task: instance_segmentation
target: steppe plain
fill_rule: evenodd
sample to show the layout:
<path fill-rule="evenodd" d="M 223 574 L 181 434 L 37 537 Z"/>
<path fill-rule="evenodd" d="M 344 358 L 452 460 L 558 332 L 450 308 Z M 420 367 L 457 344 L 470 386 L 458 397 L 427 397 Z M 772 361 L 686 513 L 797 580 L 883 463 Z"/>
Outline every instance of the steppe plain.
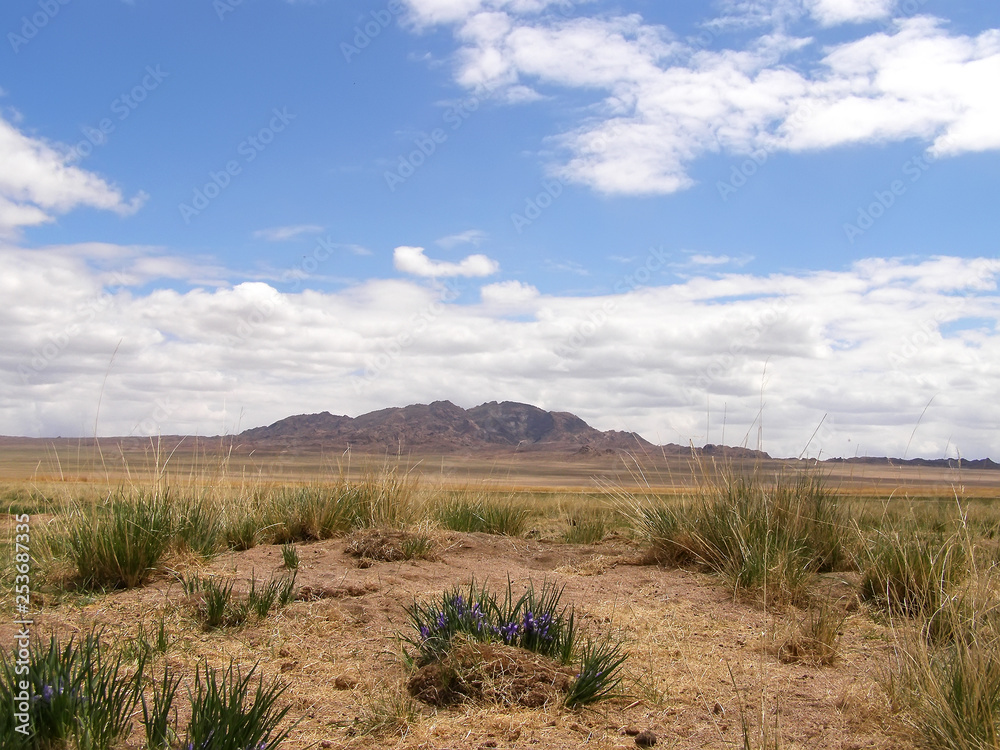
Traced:
<path fill-rule="evenodd" d="M 949 649 L 927 636 L 934 612 L 919 613 L 868 594 L 877 539 L 914 533 L 925 540 L 929 555 L 961 547 L 960 575 L 948 574 L 942 601 L 973 602 L 976 646 L 998 670 L 995 605 L 1000 472 L 991 470 L 645 454 L 512 452 L 436 455 L 309 454 L 247 449 L 227 439 L 31 440 L 0 437 L 3 558 L 12 560 L 15 518 L 30 514 L 32 553 L 31 611 L 35 636 L 80 639 L 97 628 L 107 648 L 131 655 L 147 651 L 155 674 L 166 666 L 189 687 L 199 663 L 223 669 L 232 662 L 286 686 L 278 702 L 289 707 L 284 725 L 296 722 L 282 748 L 632 748 L 655 737 L 657 748 L 822 748 L 997 747 L 1000 681 L 982 687 L 994 708 L 978 707 L 950 744 L 934 737 L 932 696 L 921 698 L 921 660 L 927 661 L 925 679 L 938 679 L 948 670 Z M 406 690 L 414 669 L 402 655 L 414 633 L 406 609 L 473 582 L 499 592 L 556 585 L 573 611 L 581 637 L 611 634 L 628 654 L 613 697 L 571 709 L 557 699 L 529 707 L 502 693 L 437 707 L 417 700 Z M 382 500 L 396 504 L 333 533 L 285 539 L 273 529 L 286 522 L 263 516 L 248 543 L 221 543 L 210 555 L 173 545 L 139 585 L 128 588 L 86 585 L 57 537 L 70 533 L 74 518 L 114 498 L 167 496 L 179 504 L 200 503 L 217 509 L 222 519 L 264 513 L 248 499 L 281 496 L 298 488 L 320 493 L 367 483 L 394 488 Z M 800 589 L 784 591 L 780 582 L 744 585 L 699 554 L 677 554 L 677 545 L 649 524 L 651 507 L 693 514 L 715 502 L 742 477 L 763 496 L 778 487 L 818 481 L 836 506 L 845 548 L 842 563 L 809 572 Z M 240 593 L 256 582 L 290 575 L 282 547 L 293 547 L 298 558 L 294 601 L 248 623 L 207 628 L 199 617 L 200 601 L 183 584 L 193 579 L 229 581 Z M 453 530 L 446 508 L 461 505 L 513 509 L 521 521 L 495 533 Z M 15 633 L 12 565 L 5 563 L 0 642 L 10 651 Z M 123 747 L 145 747 L 139 712 Z M 397 554 L 409 539 L 418 554 Z"/>

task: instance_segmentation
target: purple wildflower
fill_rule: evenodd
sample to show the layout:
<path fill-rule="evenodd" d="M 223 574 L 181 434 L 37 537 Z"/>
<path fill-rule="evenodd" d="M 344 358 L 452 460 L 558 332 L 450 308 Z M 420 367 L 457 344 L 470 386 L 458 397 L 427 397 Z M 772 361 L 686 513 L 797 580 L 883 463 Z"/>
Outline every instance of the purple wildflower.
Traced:
<path fill-rule="evenodd" d="M 496 632 L 500 635 L 504 642 L 509 645 L 517 639 L 520 631 L 520 625 L 516 622 L 508 622 L 496 628 Z"/>
<path fill-rule="evenodd" d="M 484 626 L 484 621 L 485 617 L 484 613 L 480 610 L 478 602 L 473 604 L 470 613 L 473 623 L 477 630 L 481 631 Z"/>
<path fill-rule="evenodd" d="M 535 631 L 536 624 L 532 611 L 527 611 L 524 617 L 524 631 L 525 635 L 529 636 L 533 634 Z"/>

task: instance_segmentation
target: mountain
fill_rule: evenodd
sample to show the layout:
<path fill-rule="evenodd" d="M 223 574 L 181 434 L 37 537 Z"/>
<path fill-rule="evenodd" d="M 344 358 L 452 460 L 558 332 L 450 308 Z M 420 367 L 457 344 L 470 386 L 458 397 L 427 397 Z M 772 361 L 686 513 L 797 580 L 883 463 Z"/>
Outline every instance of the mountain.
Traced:
<path fill-rule="evenodd" d="M 445 452 L 507 449 L 539 451 L 603 452 L 660 450 L 634 432 L 599 431 L 569 412 L 550 412 L 531 405 L 512 402 L 490 402 L 466 410 L 446 400 L 430 403 L 378 410 L 354 418 L 325 412 L 287 417 L 269 426 L 249 429 L 240 434 L 241 442 L 274 445 L 292 449 L 322 448 L 329 449 L 354 447 L 359 450 L 376 452 L 423 451 Z"/>

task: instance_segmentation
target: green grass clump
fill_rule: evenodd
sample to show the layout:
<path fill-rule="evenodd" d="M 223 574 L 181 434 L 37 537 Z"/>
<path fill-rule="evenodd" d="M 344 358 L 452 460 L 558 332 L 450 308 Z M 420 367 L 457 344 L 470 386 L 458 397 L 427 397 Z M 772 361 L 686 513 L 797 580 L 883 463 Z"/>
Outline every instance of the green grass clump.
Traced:
<path fill-rule="evenodd" d="M 149 657 L 155 654 L 165 654 L 169 647 L 169 638 L 166 628 L 166 621 L 161 617 L 157 626 L 153 631 L 147 629 L 146 625 L 140 621 L 136 627 L 135 635 L 127 637 L 124 641 L 121 648 L 123 654 L 135 660 L 145 657 Z"/>
<path fill-rule="evenodd" d="M 235 624 L 240 610 L 234 607 L 232 593 L 235 582 L 231 580 L 221 583 L 213 579 L 208 579 L 200 585 L 204 597 L 202 606 L 199 610 L 205 629 L 212 629 L 227 625 Z M 239 615 L 239 624 L 244 620 Z"/>
<path fill-rule="evenodd" d="M 479 532 L 507 536 L 521 536 L 526 529 L 531 512 L 525 505 L 516 502 L 511 497 L 489 492 L 465 492 L 444 501 L 437 506 L 434 512 L 436 521 L 446 529 L 459 532 Z"/>
<path fill-rule="evenodd" d="M 661 499 L 646 500 L 627 497 L 626 514 L 651 544 L 655 558 L 673 564 L 694 563 L 703 565 L 720 575 L 735 592 L 760 592 L 768 602 L 805 602 L 808 587 L 816 573 L 844 569 L 850 565 L 846 518 L 832 494 L 827 491 L 819 480 L 808 477 L 767 481 L 756 475 L 726 473 L 695 496 L 674 505 Z"/>
<path fill-rule="evenodd" d="M 284 567 L 289 570 L 297 570 L 300 564 L 300 558 L 294 545 L 286 543 L 282 545 L 281 549 L 283 564 Z"/>
<path fill-rule="evenodd" d="M 278 702 L 287 686 L 255 678 L 256 664 L 245 675 L 231 662 L 226 671 L 211 669 L 207 663 L 199 663 L 188 693 L 189 710 L 183 714 L 190 717 L 183 732 L 178 724 L 177 695 L 181 680 L 165 665 L 162 678 L 154 680 L 144 694 L 144 675 L 147 664 L 146 651 L 137 652 L 135 667 L 127 668 L 124 650 L 110 656 L 99 634 L 93 632 L 78 641 L 72 638 L 62 645 L 55 635 L 47 643 L 31 640 L 13 654 L 0 653 L 0 698 L 6 709 L 0 712 L 0 746 L 14 750 L 114 750 L 123 746 L 132 732 L 132 721 L 140 714 L 147 750 L 174 750 L 194 747 L 206 750 L 277 750 L 295 725 L 279 728 L 291 707 L 279 707 Z"/>
<path fill-rule="evenodd" d="M 282 488 L 274 492 L 270 497 L 268 520 L 272 528 L 271 539 L 274 543 L 285 544 L 300 541 L 317 541 L 331 538 L 350 531 L 355 523 L 356 507 L 344 497 L 348 489 L 342 484 L 313 486 L 300 488 Z"/>
<path fill-rule="evenodd" d="M 942 608 L 953 588 L 965 578 L 968 572 L 966 547 L 961 536 L 954 534 L 946 537 L 940 532 L 927 532 L 913 521 L 897 527 L 877 530 L 869 539 L 862 552 L 862 573 L 861 594 L 862 598 L 885 610 L 906 615 L 932 617 Z"/>
<path fill-rule="evenodd" d="M 224 537 L 228 547 L 236 551 L 243 551 L 251 549 L 257 545 L 261 540 L 262 529 L 264 524 L 259 512 L 250 508 L 243 509 L 235 508 L 224 526 Z"/>
<path fill-rule="evenodd" d="M 171 673 L 169 666 L 164 665 L 162 680 L 154 683 L 149 695 L 144 693 L 141 697 L 143 721 L 146 739 L 146 750 L 169 750 L 176 745 L 177 712 L 174 703 L 181 679 Z"/>
<path fill-rule="evenodd" d="M 570 514 L 567 519 L 567 527 L 562 536 L 563 541 L 570 544 L 594 544 L 601 541 L 607 535 L 607 519 L 605 513 L 599 508 Z"/>
<path fill-rule="evenodd" d="M 606 636 L 596 640 L 588 640 L 580 650 L 580 671 L 576 678 L 570 685 L 565 701 L 567 706 L 572 708 L 595 702 L 602 699 L 615 696 L 622 681 L 622 676 L 620 670 L 627 658 L 622 641 Z"/>
<path fill-rule="evenodd" d="M 251 578 L 250 588 L 246 595 L 241 597 L 234 593 L 235 580 L 200 579 L 184 580 L 184 591 L 189 595 L 200 595 L 194 610 L 205 629 L 241 626 L 252 620 L 264 620 L 273 608 L 287 606 L 294 598 L 295 572 L 284 579 L 273 578 L 260 586 L 255 576 Z"/>
<path fill-rule="evenodd" d="M 224 549 L 225 526 L 218 506 L 208 501 L 189 497 L 184 501 L 178 503 L 174 525 L 174 542 L 179 550 L 188 550 L 208 560 Z"/>
<path fill-rule="evenodd" d="M 408 473 L 402 473 L 390 467 L 383 467 L 379 469 L 370 469 L 358 480 L 353 482 L 343 481 L 342 501 L 349 508 L 353 528 L 372 528 L 376 527 L 401 528 L 413 521 L 415 516 L 415 495 L 417 487 L 416 479 Z"/>
<path fill-rule="evenodd" d="M 265 686 L 263 675 L 254 683 L 255 665 L 244 675 L 232 662 L 224 672 L 201 664 L 196 668 L 195 687 L 190 693 L 191 716 L 181 747 L 205 748 L 215 750 L 272 750 L 287 738 L 290 728 L 278 729 L 289 710 L 288 706 L 278 708 L 278 700 L 288 687 L 275 681 Z"/>
<path fill-rule="evenodd" d="M 79 509 L 69 525 L 69 552 L 81 583 L 87 588 L 131 588 L 143 584 L 153 572 L 172 543 L 173 531 L 169 500 L 166 495 L 139 492 L 130 498 L 120 491 L 105 503 Z"/>
<path fill-rule="evenodd" d="M 0 659 L 0 696 L 4 709 L 0 714 L 0 732 L 5 748 L 40 750 L 55 748 L 72 748 L 76 750 L 108 750 L 128 735 L 131 729 L 131 718 L 140 698 L 145 655 L 138 655 L 138 666 L 132 671 L 126 668 L 124 655 L 120 653 L 113 658 L 103 653 L 99 634 L 93 632 L 78 641 L 71 638 L 64 646 L 53 635 L 46 645 L 36 640 L 26 644 L 20 656 L 27 652 L 25 672 L 5 650 Z M 26 717 L 31 734 L 24 735 L 18 728 Z M 21 684 L 27 682 L 27 689 L 22 691 Z"/>
<path fill-rule="evenodd" d="M 1000 612 L 997 571 L 992 567 L 962 589 L 946 598 L 928 623 L 898 626 L 894 663 L 885 678 L 885 686 L 894 704 L 903 707 L 908 721 L 918 733 L 926 747 L 948 750 L 994 750 L 1000 746 Z"/>
<path fill-rule="evenodd" d="M 434 549 L 434 541 L 430 536 L 424 533 L 412 533 L 404 536 L 400 543 L 401 552 L 405 560 L 424 559 L 428 559 L 433 555 Z"/>
<path fill-rule="evenodd" d="M 263 524 L 268 530 L 265 538 L 273 543 L 284 544 L 299 541 L 323 540 L 345 534 L 357 528 L 385 527 L 400 528 L 410 522 L 414 516 L 415 480 L 407 474 L 401 474 L 388 467 L 367 470 L 359 479 L 342 478 L 335 482 L 296 488 L 278 488 L 260 503 L 265 507 Z"/>

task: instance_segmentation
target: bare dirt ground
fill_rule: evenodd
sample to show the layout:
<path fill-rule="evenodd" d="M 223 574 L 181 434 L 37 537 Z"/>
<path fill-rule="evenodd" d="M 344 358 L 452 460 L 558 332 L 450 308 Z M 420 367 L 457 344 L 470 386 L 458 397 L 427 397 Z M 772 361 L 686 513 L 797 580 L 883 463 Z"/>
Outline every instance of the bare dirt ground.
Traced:
<path fill-rule="evenodd" d="M 853 582 L 834 575 L 819 586 L 846 614 L 839 657 L 831 666 L 782 662 L 776 648 L 804 614 L 793 608 L 766 612 L 758 602 L 736 601 L 714 578 L 700 573 L 639 564 L 641 550 L 614 536 L 597 545 L 581 546 L 475 534 L 440 533 L 434 560 L 362 563 L 348 552 L 351 538 L 297 545 L 301 559 L 297 581 L 301 599 L 252 626 L 204 631 L 194 618 L 179 581 L 166 575 L 137 590 L 45 602 L 34 627 L 36 635 L 84 633 L 97 624 L 108 641 L 124 643 L 142 626 L 150 633 L 163 618 L 171 635 L 165 661 L 189 676 L 200 657 L 224 667 L 232 656 L 246 669 L 259 660 L 263 674 L 287 681 L 291 718 L 302 718 L 285 747 L 429 749 L 635 747 L 634 733 L 647 729 L 656 735 L 658 748 L 743 748 L 743 725 L 750 727 L 750 748 L 764 748 L 762 725 L 783 748 L 906 748 L 914 745 L 893 713 L 877 678 L 890 662 L 889 632 L 856 603 Z M 405 703 L 406 672 L 397 635 L 407 632 L 405 606 L 417 599 L 438 600 L 442 591 L 476 580 L 502 592 L 509 577 L 516 591 L 550 582 L 565 587 L 562 603 L 572 605 L 583 633 L 619 633 L 627 638 L 629 656 L 624 696 L 573 711 L 554 703 L 535 709 L 489 704 L 436 708 L 417 703 L 417 714 L 400 726 L 375 735 L 359 732 L 374 718 L 391 719 Z M 238 588 L 283 572 L 280 546 L 259 546 L 246 552 L 222 554 L 207 566 L 187 571 L 236 579 Z M 0 643 L 12 643 L 13 626 L 1 623 Z"/>

